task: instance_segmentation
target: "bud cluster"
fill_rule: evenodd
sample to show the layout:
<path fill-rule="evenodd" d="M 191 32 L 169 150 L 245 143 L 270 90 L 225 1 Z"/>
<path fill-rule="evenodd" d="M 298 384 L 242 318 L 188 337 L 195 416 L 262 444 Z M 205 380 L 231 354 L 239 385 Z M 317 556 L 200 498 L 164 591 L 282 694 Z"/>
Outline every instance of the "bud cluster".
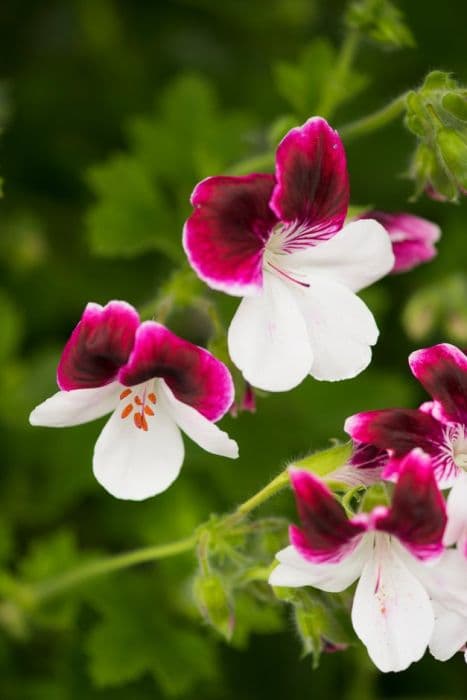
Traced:
<path fill-rule="evenodd" d="M 467 90 L 448 74 L 440 71 L 433 71 L 426 78 L 421 88 L 410 92 L 407 97 L 407 110 L 405 122 L 410 131 L 418 137 L 419 142 L 412 159 L 409 173 L 416 183 L 415 198 L 424 190 L 433 199 L 456 202 L 461 194 L 467 194 Z"/>

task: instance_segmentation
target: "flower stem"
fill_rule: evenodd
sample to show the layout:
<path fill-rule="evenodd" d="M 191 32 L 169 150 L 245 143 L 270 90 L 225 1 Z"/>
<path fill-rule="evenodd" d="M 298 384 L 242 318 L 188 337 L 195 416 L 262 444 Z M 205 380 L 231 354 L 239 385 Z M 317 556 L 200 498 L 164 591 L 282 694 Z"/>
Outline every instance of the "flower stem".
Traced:
<path fill-rule="evenodd" d="M 49 600 L 84 582 L 115 571 L 192 551 L 197 547 L 204 566 L 209 567 L 205 551 L 207 531 L 211 523 L 211 519 L 197 527 L 193 534 L 183 539 L 162 545 L 145 547 L 121 554 L 86 563 L 61 575 L 30 586 L 17 583 L 23 592 L 28 603 L 34 606 Z M 277 494 L 289 484 L 289 470 L 285 468 L 258 492 L 242 503 L 232 512 L 217 519 L 217 528 L 226 533 L 237 527 L 247 515 Z M 296 463 L 297 467 L 308 469 L 318 474 L 325 474 L 343 463 L 347 458 L 348 445 L 337 444 Z"/>
<path fill-rule="evenodd" d="M 339 128 L 338 131 L 343 140 L 347 142 L 354 138 L 365 134 L 370 133 L 383 127 L 401 115 L 404 111 L 408 92 L 404 92 L 383 108 L 374 112 L 367 116 L 350 123 Z"/>
<path fill-rule="evenodd" d="M 328 82 L 316 110 L 317 114 L 329 120 L 332 116 L 338 103 L 340 96 L 345 89 L 345 84 L 359 45 L 360 35 L 358 31 L 350 31 L 342 44 L 339 55 L 333 74 L 333 79 Z"/>
<path fill-rule="evenodd" d="M 56 597 L 65 591 L 87 580 L 115 571 L 143 563 L 173 556 L 192 550 L 196 544 L 198 537 L 197 532 L 190 536 L 168 544 L 141 548 L 130 552 L 106 558 L 85 564 L 62 575 L 39 584 L 34 589 L 34 599 L 36 603 L 41 603 L 50 598 Z"/>

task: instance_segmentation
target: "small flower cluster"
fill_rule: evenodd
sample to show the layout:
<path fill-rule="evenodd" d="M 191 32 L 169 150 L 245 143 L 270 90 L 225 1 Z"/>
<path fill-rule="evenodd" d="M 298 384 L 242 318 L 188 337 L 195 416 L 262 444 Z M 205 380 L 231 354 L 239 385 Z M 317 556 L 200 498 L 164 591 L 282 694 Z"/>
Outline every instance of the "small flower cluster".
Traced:
<path fill-rule="evenodd" d="M 276 554 L 279 563 L 269 578 L 273 586 L 297 587 L 309 585 L 328 592 L 343 591 L 358 579 L 352 606 L 352 622 L 356 633 L 365 645 L 375 665 L 382 671 L 401 671 L 422 657 L 428 647 L 437 660 L 447 660 L 467 644 L 467 434 L 467 357 L 461 350 L 447 343 L 414 352 L 410 358 L 411 370 L 433 398 L 418 409 L 394 409 L 361 413 L 347 419 L 345 428 L 355 442 L 354 456 L 350 466 L 352 470 L 371 472 L 385 481 L 385 493 L 392 491 L 391 503 L 373 503 L 367 512 L 363 498 L 361 511 L 348 518 L 344 508 L 325 484 L 307 471 L 291 470 L 291 479 L 303 527 L 290 527 L 290 546 Z M 440 489 L 451 488 L 446 505 Z"/>
<path fill-rule="evenodd" d="M 93 459 L 94 475 L 107 491 L 119 498 L 140 500 L 164 491 L 177 477 L 185 455 L 181 431 L 208 452 L 236 459 L 238 444 L 214 424 L 230 410 L 255 410 L 254 387 L 271 392 L 293 389 L 309 374 L 319 380 L 336 381 L 354 377 L 367 367 L 379 332 L 372 314 L 356 293 L 389 273 L 406 271 L 435 256 L 434 244 L 441 235 L 437 226 L 410 214 L 369 211 L 348 223 L 349 185 L 344 147 L 337 133 L 320 117 L 291 130 L 278 145 L 275 173 L 209 177 L 197 185 L 192 196 L 193 212 L 184 226 L 183 244 L 193 270 L 212 288 L 243 298 L 230 325 L 227 341 L 231 360 L 244 376 L 245 396 L 235 404 L 232 378 L 227 367 L 206 350 L 180 338 L 156 321 L 141 322 L 135 309 L 125 302 L 89 303 L 65 347 L 58 366 L 57 379 L 60 391 L 32 411 L 31 424 L 63 428 L 112 414 L 96 442 Z M 277 555 L 279 562 L 269 581 L 276 586 L 312 586 L 329 592 L 342 591 L 359 578 L 351 613 L 355 631 L 367 647 L 373 662 L 383 671 L 403 669 L 422 656 L 428 644 L 436 658 L 446 659 L 463 646 L 467 638 L 467 589 L 462 585 L 467 569 L 467 365 L 464 353 L 445 344 L 412 355 L 411 369 L 434 398 L 415 411 L 397 410 L 360 414 L 347 420 L 346 428 L 356 444 L 343 481 L 365 487 L 382 478 L 393 492 L 392 501 L 348 515 L 328 487 L 307 471 L 290 472 L 303 528 L 290 527 L 291 545 Z M 446 506 L 439 488 L 453 487 Z M 445 550 L 456 541 L 459 549 Z"/>

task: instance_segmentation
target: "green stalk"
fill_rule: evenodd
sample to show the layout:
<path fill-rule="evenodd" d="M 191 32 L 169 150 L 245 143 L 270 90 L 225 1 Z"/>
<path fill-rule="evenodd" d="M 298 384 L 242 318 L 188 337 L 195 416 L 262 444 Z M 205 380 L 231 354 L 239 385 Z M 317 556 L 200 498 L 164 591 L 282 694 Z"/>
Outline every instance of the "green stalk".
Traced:
<path fill-rule="evenodd" d="M 206 560 L 205 550 L 207 531 L 211 521 L 207 521 L 198 527 L 194 533 L 186 538 L 162 545 L 145 547 L 121 554 L 86 563 L 61 575 L 31 586 L 25 586 L 20 582 L 16 583 L 18 590 L 22 589 L 26 599 L 32 605 L 37 605 L 54 598 L 82 583 L 106 574 L 133 566 L 174 556 L 192 551 L 198 547 L 201 558 Z M 224 532 L 228 532 L 239 524 L 247 515 L 284 489 L 289 483 L 289 472 L 287 467 L 254 495 L 242 503 L 231 513 L 217 520 L 217 527 Z M 321 475 L 327 474 L 347 460 L 349 445 L 336 445 L 296 463 L 295 466 L 307 469 Z"/>
<path fill-rule="evenodd" d="M 345 142 L 350 141 L 356 137 L 370 133 L 383 127 L 401 115 L 402 115 L 405 109 L 408 92 L 405 92 L 396 98 L 383 108 L 374 112 L 369 115 L 341 127 L 337 129 L 340 135 Z"/>
<path fill-rule="evenodd" d="M 339 55 L 333 75 L 333 80 L 328 82 L 317 108 L 317 114 L 329 120 L 334 113 L 340 95 L 345 86 L 348 74 L 354 60 L 358 47 L 360 39 L 360 34 L 356 31 L 351 31 L 347 35 L 341 47 Z"/>

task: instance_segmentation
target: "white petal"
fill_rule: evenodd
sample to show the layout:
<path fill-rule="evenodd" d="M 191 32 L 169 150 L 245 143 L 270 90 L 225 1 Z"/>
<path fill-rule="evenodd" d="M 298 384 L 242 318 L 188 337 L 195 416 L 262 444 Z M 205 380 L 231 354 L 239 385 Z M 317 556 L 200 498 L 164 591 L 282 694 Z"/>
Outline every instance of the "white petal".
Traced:
<path fill-rule="evenodd" d="M 434 604 L 435 616 L 435 625 L 432 637 L 429 646 L 431 654 L 439 661 L 445 661 L 450 658 L 464 646 L 467 641 L 467 610 L 466 616 L 460 615 L 445 608 L 438 604 Z"/>
<path fill-rule="evenodd" d="M 298 385 L 310 371 L 312 360 L 312 353 L 304 320 L 292 293 L 284 281 L 265 272 L 263 290 L 257 295 L 243 299 L 231 323 L 228 334 L 229 353 L 234 363 L 242 372 L 246 380 L 255 387 L 270 391 L 286 391 Z"/>
<path fill-rule="evenodd" d="M 166 490 L 179 474 L 184 459 L 184 447 L 180 430 L 166 411 L 159 407 L 149 421 L 148 432 L 136 428 L 131 416 L 123 420 L 119 411 L 115 411 L 105 426 L 95 446 L 93 461 L 93 469 L 95 477 L 106 490 L 117 498 L 132 500 L 142 500 Z"/>
<path fill-rule="evenodd" d="M 194 408 L 176 399 L 169 387 L 162 380 L 159 385 L 161 389 L 158 393 L 164 396 L 166 409 L 174 421 L 181 429 L 185 433 L 196 443 L 205 450 L 214 454 L 231 458 L 238 458 L 238 446 L 236 442 L 229 437 L 227 433 L 223 431 Z"/>
<path fill-rule="evenodd" d="M 39 405 L 30 413 L 29 421 L 33 426 L 64 427 L 82 424 L 96 419 L 112 411 L 118 403 L 122 387 L 117 381 L 102 387 L 58 392 Z"/>
<path fill-rule="evenodd" d="M 280 551 L 276 556 L 280 564 L 272 572 L 269 578 L 269 583 L 274 586 L 297 587 L 309 585 L 328 592 L 340 592 L 349 587 L 359 576 L 370 551 L 371 541 L 364 537 L 361 543 L 344 559 L 338 563 L 328 564 L 313 564 L 307 561 L 291 546 Z"/>
<path fill-rule="evenodd" d="M 312 282 L 318 275 L 338 282 L 355 291 L 362 289 L 385 276 L 392 270 L 394 263 L 394 256 L 389 235 L 382 225 L 374 220 L 368 219 L 350 223 L 332 238 L 313 247 L 284 256 L 286 268 L 293 274 L 305 276 Z"/>
<path fill-rule="evenodd" d="M 462 541 L 466 538 L 467 532 L 467 473 L 462 472 L 457 478 L 449 494 L 447 501 L 447 511 L 448 521 L 444 537 L 444 542 L 447 546 L 458 542 L 461 547 L 466 544 Z"/>
<path fill-rule="evenodd" d="M 367 367 L 371 360 L 371 346 L 377 342 L 378 330 L 373 316 L 362 300 L 347 288 L 335 282 L 319 278 L 312 282 L 309 289 L 297 288 L 293 294 L 298 300 L 306 322 L 314 358 L 310 372 L 312 376 L 319 380 L 334 381 L 351 378 L 357 375 Z"/>
<path fill-rule="evenodd" d="M 389 536 L 378 534 L 373 555 L 366 565 L 356 589 L 352 611 L 352 622 L 357 635 L 365 645 L 374 664 L 383 672 L 404 670 L 413 662 L 418 660 L 423 656 L 433 631 L 434 617 L 432 606 L 424 588 L 399 558 L 391 545 Z"/>

